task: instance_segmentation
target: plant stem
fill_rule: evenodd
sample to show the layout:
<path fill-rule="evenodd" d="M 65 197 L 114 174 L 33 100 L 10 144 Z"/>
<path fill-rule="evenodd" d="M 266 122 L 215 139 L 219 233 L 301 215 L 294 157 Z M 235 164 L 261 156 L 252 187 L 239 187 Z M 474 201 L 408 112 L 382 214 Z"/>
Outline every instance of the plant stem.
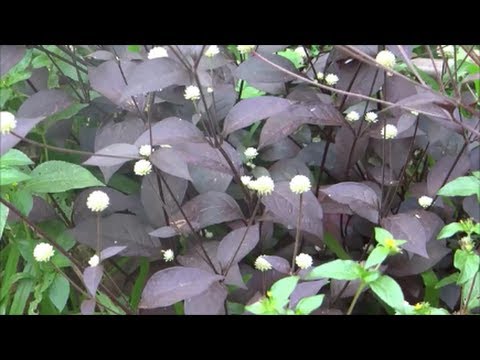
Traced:
<path fill-rule="evenodd" d="M 297 219 L 296 230 L 295 242 L 293 254 L 292 259 L 290 274 L 294 274 L 293 273 L 295 269 L 295 259 L 297 255 L 298 251 L 301 234 L 301 224 L 302 214 L 303 198 L 303 194 L 300 194 L 299 203 L 299 210 Z"/>
<path fill-rule="evenodd" d="M 365 287 L 367 285 L 362 282 L 359 286 L 355 294 L 351 304 L 347 312 L 347 315 L 351 315 L 354 308 L 356 304 L 361 293 Z"/>

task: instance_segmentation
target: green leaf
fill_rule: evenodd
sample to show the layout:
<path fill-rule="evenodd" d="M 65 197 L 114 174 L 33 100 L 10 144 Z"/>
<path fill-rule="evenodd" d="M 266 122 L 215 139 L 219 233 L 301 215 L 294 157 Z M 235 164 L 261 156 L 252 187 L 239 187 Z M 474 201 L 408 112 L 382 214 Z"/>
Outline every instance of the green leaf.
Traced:
<path fill-rule="evenodd" d="M 55 193 L 67 191 L 73 189 L 78 189 L 96 186 L 105 186 L 87 170 L 81 166 L 61 161 L 53 161 L 48 161 L 41 164 L 32 171 L 30 180 L 26 182 L 25 188 L 32 192 L 41 193 Z"/>
<path fill-rule="evenodd" d="M 438 195 L 447 196 L 467 196 L 475 194 L 480 198 L 480 180 L 473 176 L 462 176 L 464 177 L 459 177 L 443 186 L 438 192 Z"/>
<path fill-rule="evenodd" d="M 375 227 L 375 237 L 376 241 L 382 245 L 385 245 L 385 241 L 388 239 L 394 239 L 393 235 L 388 231 L 384 229 L 379 227 Z"/>
<path fill-rule="evenodd" d="M 18 283 L 9 313 L 11 315 L 22 315 L 24 312 L 27 300 L 29 298 L 34 286 L 34 281 L 31 279 L 23 279 Z M 34 276 L 36 271 L 31 263 L 25 266 L 24 272 L 30 274 Z"/>
<path fill-rule="evenodd" d="M 351 259 L 350 257 L 345 251 L 341 245 L 333 235 L 327 232 L 324 235 L 324 243 L 330 251 L 332 251 L 338 258 L 343 260 L 347 260 Z"/>
<path fill-rule="evenodd" d="M 457 284 L 460 285 L 466 282 L 474 277 L 479 270 L 480 264 L 480 257 L 476 254 L 472 252 L 468 252 L 463 250 L 456 250 L 454 257 L 454 266 L 460 271 L 460 275 L 457 281 Z"/>
<path fill-rule="evenodd" d="M 436 289 L 439 289 L 450 284 L 456 283 L 460 274 L 457 272 L 454 273 L 444 278 L 438 282 L 435 286 Z"/>
<path fill-rule="evenodd" d="M 228 315 L 242 315 L 245 311 L 246 309 L 244 305 L 239 303 L 231 302 L 228 301 L 227 304 Z"/>
<path fill-rule="evenodd" d="M 287 59 L 292 62 L 297 69 L 303 66 L 304 62 L 303 58 L 300 54 L 295 51 L 291 49 L 287 49 L 284 51 L 277 52 L 277 54 Z"/>
<path fill-rule="evenodd" d="M 52 123 L 61 120 L 69 119 L 73 116 L 75 115 L 84 108 L 88 106 L 90 104 L 74 103 L 64 110 L 60 112 L 54 114 L 48 117 L 43 123 L 45 127 L 47 127 Z"/>
<path fill-rule="evenodd" d="M 471 310 L 480 306 L 480 275 L 477 276 L 467 281 L 462 288 L 462 300 L 465 304 L 469 298 L 468 304 L 465 306 L 467 310 Z"/>
<path fill-rule="evenodd" d="M 288 298 L 295 288 L 299 280 L 299 276 L 289 276 L 278 281 L 272 286 L 270 291 L 271 295 L 270 297 L 276 301 L 274 302 L 281 302 L 283 303 L 286 299 L 288 302 Z"/>
<path fill-rule="evenodd" d="M 141 258 L 140 263 L 140 268 L 139 273 L 135 281 L 132 291 L 130 299 L 130 304 L 133 309 L 137 309 L 139 304 L 144 286 L 146 282 L 149 271 L 149 263 L 147 258 Z"/>
<path fill-rule="evenodd" d="M 15 168 L 6 168 L 8 169 L 3 169 L 1 170 L 0 181 L 0 186 L 9 185 L 9 184 L 21 182 L 30 179 L 29 175 L 22 172 Z"/>
<path fill-rule="evenodd" d="M 100 290 L 96 298 L 99 303 L 104 306 L 109 314 L 116 315 L 124 315 L 127 313 L 117 306 L 117 305 L 113 304 L 109 297 L 102 292 Z"/>
<path fill-rule="evenodd" d="M 309 314 L 320 307 L 323 301 L 325 295 L 321 294 L 304 298 L 298 302 L 297 306 L 296 307 L 296 312 L 302 315 L 307 315 Z"/>
<path fill-rule="evenodd" d="M 28 215 L 33 207 L 33 198 L 29 191 L 22 190 L 21 191 L 17 191 L 12 194 L 11 195 L 10 200 L 11 202 L 23 215 L 28 216 Z"/>
<path fill-rule="evenodd" d="M 50 286 L 48 290 L 48 294 L 49 298 L 58 310 L 61 313 L 65 307 L 67 301 L 70 293 L 70 285 L 68 281 L 64 276 L 60 274 L 56 274 L 55 278 L 53 282 Z"/>
<path fill-rule="evenodd" d="M 127 47 L 128 51 L 132 52 L 136 52 L 136 53 L 140 52 L 140 45 L 128 45 Z"/>
<path fill-rule="evenodd" d="M 7 255 L 7 259 L 5 265 L 3 269 L 3 273 L 0 278 L 1 278 L 0 287 L 0 301 L 7 295 L 12 285 L 12 278 L 17 272 L 18 265 L 20 254 L 17 247 L 15 243 L 11 243 L 2 251 L 8 251 Z"/>
<path fill-rule="evenodd" d="M 461 232 L 465 230 L 464 229 L 463 225 L 458 222 L 453 222 L 443 227 L 440 232 L 437 236 L 437 239 L 441 239 L 450 237 L 457 233 L 457 232 Z"/>
<path fill-rule="evenodd" d="M 440 291 L 435 287 L 438 282 L 438 278 L 433 270 L 428 271 L 421 274 L 425 285 L 425 290 L 424 301 L 435 307 L 439 305 Z"/>
<path fill-rule="evenodd" d="M 363 273 L 362 271 L 361 279 L 367 284 L 368 284 L 377 280 L 381 275 L 382 274 L 378 271 L 366 271 Z"/>
<path fill-rule="evenodd" d="M 331 262 L 326 263 L 314 268 L 306 277 L 307 280 L 313 280 L 323 278 L 330 278 L 338 280 L 354 280 L 359 278 L 358 265 L 355 261 L 349 260 L 342 260 L 338 259 Z"/>
<path fill-rule="evenodd" d="M 268 299 L 262 299 L 250 305 L 246 306 L 245 305 L 245 310 L 253 314 L 257 315 L 261 315 L 266 313 L 270 311 L 268 305 Z"/>
<path fill-rule="evenodd" d="M 6 222 L 8 216 L 9 210 L 6 206 L 1 203 L 0 204 L 0 239 L 1 241 L 3 232 Z"/>
<path fill-rule="evenodd" d="M 385 247 L 380 245 L 380 246 L 375 247 L 367 259 L 365 264 L 365 268 L 369 268 L 373 266 L 375 266 L 382 263 L 388 256 L 390 251 L 389 249 Z"/>
<path fill-rule="evenodd" d="M 10 88 L 0 88 L 0 108 L 5 108 L 5 104 L 14 96 L 14 93 L 12 89 Z"/>
<path fill-rule="evenodd" d="M 375 281 L 369 284 L 370 287 L 375 294 L 383 301 L 388 305 L 394 309 L 399 308 L 403 305 L 404 297 L 401 289 L 397 282 L 393 279 L 387 275 L 383 275 Z"/>
<path fill-rule="evenodd" d="M 10 149 L 9 151 L 0 157 L 0 167 L 23 166 L 29 165 L 33 164 L 33 161 L 26 155 L 22 152 L 16 149 Z"/>

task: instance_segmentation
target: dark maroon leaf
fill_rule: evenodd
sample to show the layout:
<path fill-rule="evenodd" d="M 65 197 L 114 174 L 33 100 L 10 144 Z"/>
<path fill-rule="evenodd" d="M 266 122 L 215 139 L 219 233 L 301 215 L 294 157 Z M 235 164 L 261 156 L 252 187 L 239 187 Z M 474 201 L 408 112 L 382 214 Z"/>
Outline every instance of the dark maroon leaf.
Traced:
<path fill-rule="evenodd" d="M 300 300 L 306 297 L 313 296 L 317 294 L 323 286 L 327 284 L 329 280 L 321 279 L 323 280 L 303 282 L 297 285 L 295 289 L 290 296 L 290 300 L 289 307 L 290 309 L 294 309 Z"/>
<path fill-rule="evenodd" d="M 464 198 L 463 203 L 463 208 L 467 214 L 477 222 L 480 222 L 480 207 L 478 203 L 478 201 L 475 195 L 471 195 L 473 196 L 466 197 Z"/>
<path fill-rule="evenodd" d="M 259 97 L 245 99 L 236 104 L 227 115 L 224 121 L 224 128 L 223 133 L 225 136 L 235 131 L 246 127 L 256 122 L 267 118 L 284 111 L 293 104 L 293 102 L 282 98 L 270 96 L 261 96 Z"/>
<path fill-rule="evenodd" d="M 175 177 L 188 180 L 192 180 L 187 162 L 183 154 L 179 151 L 175 149 L 167 148 L 159 148 L 149 157 L 153 165 L 163 172 L 171 175 Z"/>
<path fill-rule="evenodd" d="M 83 315 L 91 315 L 94 313 L 95 309 L 96 303 L 95 299 L 87 299 L 83 301 L 82 302 L 80 308 L 82 316 Z"/>
<path fill-rule="evenodd" d="M 428 173 L 427 182 L 428 196 L 434 196 L 444 183 L 447 183 L 456 178 L 465 174 L 469 170 L 470 166 L 470 162 L 468 156 L 464 154 L 460 156 L 460 157 L 453 170 L 446 181 L 445 180 L 449 172 L 456 160 L 456 157 L 452 156 L 446 156 L 438 160 L 436 163 Z"/>
<path fill-rule="evenodd" d="M 235 76 L 250 83 L 260 82 L 261 83 L 284 83 L 295 79 L 295 77 L 284 72 L 274 67 L 258 57 L 252 56 L 241 64 L 234 72 Z M 265 54 L 264 52 L 263 57 L 284 69 L 297 74 L 294 64 L 284 57 L 273 54 Z"/>
<path fill-rule="evenodd" d="M 88 266 L 90 267 L 85 268 L 83 275 L 83 277 L 84 283 L 90 295 L 94 297 L 96 296 L 96 292 L 99 285 L 103 276 L 103 270 L 104 270 L 102 265 L 98 265 L 94 267 Z"/>
<path fill-rule="evenodd" d="M 231 263 L 238 263 L 255 248 L 259 240 L 259 224 L 248 227 L 242 227 L 234 230 L 224 237 L 220 243 L 217 252 L 217 258 L 221 265 L 222 269 L 226 269 Z"/>
<path fill-rule="evenodd" d="M 223 279 L 223 277 L 197 268 L 182 267 L 176 266 L 159 271 L 154 274 L 147 282 L 143 291 L 139 308 L 152 308 L 169 306 L 177 302 L 199 295 L 205 291 L 215 282 Z"/>
<path fill-rule="evenodd" d="M 95 154 L 102 155 L 110 155 L 130 157 L 138 157 L 138 148 L 134 145 L 123 143 L 116 143 L 108 146 L 95 152 Z M 83 165 L 100 166 L 109 166 L 120 165 L 131 160 L 127 159 L 98 156 L 92 155 L 88 160 L 83 163 Z"/>
<path fill-rule="evenodd" d="M 341 127 L 336 134 L 334 147 L 335 159 L 335 168 L 338 173 L 338 175 L 341 179 L 345 179 L 346 168 L 348 165 L 348 158 L 350 157 L 350 153 L 352 151 L 351 156 L 349 167 L 349 172 L 353 167 L 365 154 L 368 143 L 368 136 L 361 137 L 357 140 L 355 148 L 351 151 L 354 137 L 351 131 L 346 127 Z"/>
<path fill-rule="evenodd" d="M 196 190 L 200 193 L 204 193 L 209 191 L 226 192 L 226 191 L 232 180 L 233 176 L 224 173 L 194 165 L 188 165 L 192 183 Z"/>
<path fill-rule="evenodd" d="M 159 122 L 152 126 L 152 145 L 169 145 L 187 142 L 205 142 L 204 137 L 201 131 L 191 123 L 176 117 L 169 117 Z M 135 142 L 135 145 L 139 146 L 150 143 L 150 133 L 148 129 L 142 133 Z"/>
<path fill-rule="evenodd" d="M 408 241 L 402 247 L 409 252 L 428 258 L 426 246 L 428 239 L 422 224 L 415 215 L 404 213 L 395 215 L 391 215 L 381 220 L 381 226 L 387 230 L 393 235 L 395 239 L 399 239 Z"/>
<path fill-rule="evenodd" d="M 207 290 L 202 293 L 191 298 L 185 300 L 184 310 L 186 315 L 225 315 L 225 309 L 224 304 L 228 294 L 228 292 L 224 285 L 217 282 L 214 282 Z"/>
<path fill-rule="evenodd" d="M 172 227 L 168 226 L 163 226 L 149 233 L 150 236 L 153 236 L 161 238 L 167 238 L 172 237 L 178 235 L 177 231 Z"/>
<path fill-rule="evenodd" d="M 21 105 L 17 113 L 18 118 L 31 118 L 46 117 L 66 109 L 72 104 L 72 99 L 68 94 L 60 90 L 41 90 L 30 97 Z"/>
<path fill-rule="evenodd" d="M 114 54 L 111 53 L 111 52 L 103 50 L 98 50 L 88 55 L 88 57 L 90 57 L 96 60 L 108 61 L 109 60 L 114 60 L 115 58 Z"/>
<path fill-rule="evenodd" d="M 269 54 L 276 53 L 276 52 L 284 50 L 288 45 L 258 45 L 256 52 L 260 53 L 261 54 Z"/>
<path fill-rule="evenodd" d="M 430 211 L 421 210 L 415 210 L 407 212 L 407 214 L 412 215 L 420 222 L 423 227 L 426 239 L 428 244 L 429 241 L 435 241 L 438 234 L 445 224 L 441 218 L 436 214 Z"/>
<path fill-rule="evenodd" d="M 272 268 L 279 272 L 284 274 L 288 274 L 290 271 L 290 263 L 285 259 L 281 257 L 277 256 L 273 256 L 263 255 L 263 256 L 272 266 Z"/>
<path fill-rule="evenodd" d="M 190 85 L 190 79 L 187 70 L 179 63 L 169 58 L 157 58 L 159 59 L 148 60 L 140 64 L 134 69 L 128 82 L 128 85 L 123 92 L 123 101 L 126 101 L 130 96 L 134 95 L 143 94 L 154 91 L 160 91 L 165 88 L 172 85 Z"/>
<path fill-rule="evenodd" d="M 114 247 L 109 247 L 102 250 L 100 254 L 100 258 L 102 261 L 107 259 L 116 255 L 128 247 L 124 246 L 112 246 Z"/>
<path fill-rule="evenodd" d="M 33 205 L 31 210 L 28 214 L 28 218 L 31 222 L 35 223 L 39 223 L 50 219 L 58 217 L 58 216 L 55 210 L 47 201 L 42 198 L 38 196 L 33 196 Z M 10 211 L 8 215 L 8 222 L 13 222 L 20 221 L 19 217 L 11 211 Z"/>
<path fill-rule="evenodd" d="M 21 137 L 25 137 L 37 124 L 45 118 L 44 116 L 30 119 L 24 118 L 16 118 L 17 124 L 14 130 L 15 134 Z M 11 133 L 5 134 L 0 134 L 0 156 L 5 153 L 20 142 L 22 140 L 16 136 Z"/>
<path fill-rule="evenodd" d="M 299 195 L 293 193 L 289 187 L 289 181 L 275 183 L 275 188 L 272 194 L 265 196 L 261 198 L 262 203 L 267 207 L 265 208 L 274 215 L 274 221 L 282 224 L 289 229 L 295 229 L 299 208 Z M 301 230 L 305 231 L 319 237 L 323 237 L 323 230 L 322 221 L 323 213 L 320 204 L 312 192 L 307 192 L 303 194 L 303 201 L 301 225 Z"/>
<path fill-rule="evenodd" d="M 24 56 L 27 48 L 23 45 L 0 45 L 0 78 L 5 74 L 19 62 L 21 61 Z"/>
<path fill-rule="evenodd" d="M 299 175 L 306 175 L 313 183 L 313 178 L 308 167 L 300 161 L 296 159 L 284 159 L 276 162 L 269 170 L 270 175 L 275 182 L 290 181 L 294 176 Z"/>
<path fill-rule="evenodd" d="M 341 204 L 348 205 L 353 212 L 362 217 L 374 223 L 377 223 L 379 215 L 378 208 L 378 197 L 374 190 L 368 186 L 364 184 L 352 182 L 342 182 L 322 189 L 321 191 L 329 196 L 329 198 Z"/>

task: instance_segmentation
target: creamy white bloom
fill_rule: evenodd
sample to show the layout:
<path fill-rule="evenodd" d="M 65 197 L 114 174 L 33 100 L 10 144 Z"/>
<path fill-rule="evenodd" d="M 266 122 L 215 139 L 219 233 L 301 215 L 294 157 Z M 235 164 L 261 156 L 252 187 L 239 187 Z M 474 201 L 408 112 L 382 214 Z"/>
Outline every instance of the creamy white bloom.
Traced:
<path fill-rule="evenodd" d="M 207 87 L 207 92 L 209 93 L 213 93 L 214 89 L 211 87 Z"/>
<path fill-rule="evenodd" d="M 387 50 L 382 50 L 377 54 L 376 58 L 376 62 L 381 65 L 388 68 L 393 68 L 395 64 L 396 60 L 395 56 L 391 51 Z"/>
<path fill-rule="evenodd" d="M 11 132 L 17 125 L 17 121 L 15 118 L 14 114 L 11 113 L 6 111 L 2 111 L 1 113 L 0 111 L 0 133 L 3 134 L 7 134 Z"/>
<path fill-rule="evenodd" d="M 432 204 L 433 200 L 431 197 L 424 195 L 418 199 L 418 201 L 419 205 L 424 208 L 427 208 Z"/>
<path fill-rule="evenodd" d="M 161 144 L 160 147 L 163 148 L 172 148 L 172 146 L 168 144 Z"/>
<path fill-rule="evenodd" d="M 205 229 L 205 236 L 208 240 L 209 239 L 213 237 L 213 233 Z"/>
<path fill-rule="evenodd" d="M 254 264 L 255 269 L 256 269 L 263 272 L 266 271 L 270 270 L 272 269 L 272 265 L 265 259 L 263 255 L 259 256 L 258 256 Z"/>
<path fill-rule="evenodd" d="M 318 72 L 317 75 L 317 79 L 319 80 L 323 80 L 325 76 L 323 72 Z"/>
<path fill-rule="evenodd" d="M 162 47 L 155 47 L 151 49 L 148 54 L 148 59 L 152 59 L 159 58 L 168 57 L 168 54 L 166 49 Z"/>
<path fill-rule="evenodd" d="M 197 86 L 193 85 L 191 85 L 186 87 L 184 95 L 185 99 L 194 101 L 200 99 L 201 93 L 200 95 L 200 90 Z"/>
<path fill-rule="evenodd" d="M 442 45 L 443 49 L 443 52 L 446 58 L 453 58 L 455 54 L 455 47 L 452 45 Z M 440 52 L 439 52 L 440 54 L 442 53 Z"/>
<path fill-rule="evenodd" d="M 109 197 L 105 192 L 98 190 L 91 192 L 87 199 L 86 204 L 89 209 L 94 212 L 100 212 L 106 209 L 109 205 Z"/>
<path fill-rule="evenodd" d="M 152 165 L 150 161 L 143 159 L 138 161 L 137 161 L 134 166 L 134 172 L 136 175 L 143 176 L 150 174 L 152 170 Z"/>
<path fill-rule="evenodd" d="M 244 152 L 245 157 L 249 160 L 255 159 L 257 157 L 258 153 L 257 149 L 253 147 L 248 147 Z"/>
<path fill-rule="evenodd" d="M 384 128 L 381 129 L 381 136 L 386 138 L 387 139 L 392 139 L 396 137 L 398 132 L 397 127 L 391 124 L 387 124 Z"/>
<path fill-rule="evenodd" d="M 252 180 L 252 177 L 250 176 L 243 175 L 245 176 L 241 176 L 241 180 L 243 185 L 247 186 Z"/>
<path fill-rule="evenodd" d="M 255 164 L 251 162 L 247 162 L 246 165 L 253 169 L 257 166 Z"/>
<path fill-rule="evenodd" d="M 303 58 L 307 58 L 307 53 L 304 48 L 305 47 L 301 46 L 298 47 L 293 51 L 299 55 Z"/>
<path fill-rule="evenodd" d="M 317 143 L 321 142 L 321 138 L 320 136 L 316 136 L 312 138 L 312 143 Z"/>
<path fill-rule="evenodd" d="M 325 81 L 327 84 L 328 85 L 333 86 L 337 84 L 339 80 L 338 76 L 334 74 L 330 73 L 325 76 Z"/>
<path fill-rule="evenodd" d="M 351 111 L 345 116 L 346 120 L 352 122 L 356 121 L 360 119 L 360 115 L 355 111 Z"/>
<path fill-rule="evenodd" d="M 34 248 L 33 255 L 36 261 L 41 262 L 48 262 L 54 254 L 54 249 L 52 245 L 42 242 L 44 243 L 40 243 Z"/>
<path fill-rule="evenodd" d="M 237 50 L 242 54 L 246 54 L 250 53 L 254 49 L 256 45 L 237 45 Z"/>
<path fill-rule="evenodd" d="M 307 269 L 312 266 L 313 262 L 313 260 L 311 256 L 307 254 L 303 253 L 302 253 L 297 256 L 296 256 L 295 260 L 297 265 L 300 269 Z"/>
<path fill-rule="evenodd" d="M 210 45 L 207 49 L 204 54 L 208 57 L 212 57 L 218 54 L 219 54 L 220 51 L 217 45 Z"/>
<path fill-rule="evenodd" d="M 152 152 L 152 148 L 151 146 L 147 144 L 148 145 L 142 145 L 139 150 L 139 154 L 146 157 L 150 156 Z"/>
<path fill-rule="evenodd" d="M 274 181 L 268 176 L 262 176 L 257 179 L 258 180 L 251 181 L 248 185 L 249 188 L 258 192 L 259 195 L 268 195 L 272 193 L 274 189 Z"/>
<path fill-rule="evenodd" d="M 169 249 L 165 251 L 161 251 L 163 252 L 163 255 L 164 261 L 169 262 L 173 261 L 174 259 L 174 254 L 173 250 Z"/>
<path fill-rule="evenodd" d="M 98 255 L 97 256 L 96 254 L 92 256 L 88 262 L 88 263 L 91 267 L 95 267 L 100 263 L 100 259 Z"/>
<path fill-rule="evenodd" d="M 370 123 L 376 123 L 378 120 L 378 115 L 374 112 L 367 112 L 365 115 L 365 121 L 369 122 Z"/>
<path fill-rule="evenodd" d="M 311 183 L 308 177 L 303 175 L 297 175 L 292 178 L 292 179 L 289 184 L 290 188 L 291 191 L 296 194 L 301 194 L 307 192 L 311 189 Z"/>
<path fill-rule="evenodd" d="M 420 114 L 416 111 L 411 111 L 411 114 L 415 116 L 418 116 Z"/>

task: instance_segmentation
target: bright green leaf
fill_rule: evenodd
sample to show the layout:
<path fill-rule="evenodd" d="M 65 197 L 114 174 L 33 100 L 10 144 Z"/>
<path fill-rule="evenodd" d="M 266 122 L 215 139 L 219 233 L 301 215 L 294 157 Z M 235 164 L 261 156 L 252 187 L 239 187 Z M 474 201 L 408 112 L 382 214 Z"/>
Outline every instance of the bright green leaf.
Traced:
<path fill-rule="evenodd" d="M 8 209 L 4 204 L 0 203 L 0 240 L 2 237 L 3 231 L 5 226 L 9 211 L 9 207 Z"/>
<path fill-rule="evenodd" d="M 448 224 L 442 228 L 440 232 L 437 236 L 437 239 L 441 239 L 450 237 L 457 233 L 457 232 L 461 232 L 465 230 L 464 229 L 463 225 L 457 222 L 453 222 L 453 223 Z"/>
<path fill-rule="evenodd" d="M 349 255 L 345 251 L 341 245 L 333 235 L 327 232 L 324 235 L 324 243 L 330 251 L 332 251 L 338 258 L 343 260 L 347 260 L 351 259 Z"/>
<path fill-rule="evenodd" d="M 359 265 L 354 261 L 350 260 L 342 260 L 338 259 L 331 262 L 326 263 L 314 268 L 305 278 L 309 280 L 313 280 L 323 278 L 330 278 L 338 280 L 354 280 L 359 278 L 358 269 L 357 269 Z"/>
<path fill-rule="evenodd" d="M 307 315 L 309 314 L 320 307 L 322 303 L 324 298 L 324 294 L 319 294 L 321 295 L 317 295 L 304 298 L 299 301 L 296 307 L 296 312 L 302 315 Z"/>
<path fill-rule="evenodd" d="M 365 268 L 369 268 L 377 265 L 382 263 L 388 256 L 390 252 L 391 251 L 387 248 L 383 246 L 376 246 L 370 254 L 366 261 L 365 266 Z"/>
<path fill-rule="evenodd" d="M 9 151 L 0 157 L 0 166 L 10 167 L 13 166 L 24 166 L 33 164 L 33 161 L 26 155 L 22 152 L 16 149 L 10 149 Z"/>
<path fill-rule="evenodd" d="M 53 282 L 50 286 L 48 290 L 48 296 L 59 312 L 62 312 L 65 306 L 69 296 L 70 292 L 70 285 L 68 281 L 64 276 L 60 274 L 56 274 L 55 278 Z"/>
<path fill-rule="evenodd" d="M 33 198 L 29 191 L 21 190 L 15 192 L 11 194 L 10 201 L 23 215 L 28 216 L 28 215 L 33 207 Z"/>
<path fill-rule="evenodd" d="M 394 239 L 393 235 L 388 231 L 384 229 L 379 227 L 375 227 L 375 238 L 377 242 L 383 245 L 385 245 L 385 241 L 388 239 Z"/>
<path fill-rule="evenodd" d="M 480 257 L 476 254 L 472 252 L 468 252 L 463 250 L 456 250 L 454 257 L 454 266 L 460 271 L 460 275 L 457 281 L 457 284 L 460 285 L 466 282 L 475 276 L 475 274 L 479 271 L 480 263 Z"/>
<path fill-rule="evenodd" d="M 404 297 L 401 289 L 397 282 L 393 279 L 387 275 L 383 275 L 375 281 L 369 284 L 370 287 L 375 294 L 383 301 L 388 305 L 394 309 L 399 308 L 403 305 Z"/>
<path fill-rule="evenodd" d="M 260 315 L 264 314 L 269 311 L 268 305 L 266 299 L 262 299 L 250 305 L 246 306 L 245 305 L 245 310 L 251 313 L 256 315 Z"/>
<path fill-rule="evenodd" d="M 270 291 L 271 297 L 277 302 L 284 302 L 282 301 L 287 300 L 295 288 L 300 278 L 296 276 L 289 276 L 278 281 L 272 286 Z"/>
<path fill-rule="evenodd" d="M 15 168 L 8 168 L 4 169 L 1 169 L 0 178 L 0 186 L 9 185 L 9 184 L 21 182 L 29 179 L 31 177 L 27 174 L 26 174 Z"/>
<path fill-rule="evenodd" d="M 458 278 L 460 274 L 457 272 L 454 273 L 444 278 L 438 282 L 435 286 L 436 289 L 439 289 L 443 287 L 457 282 Z"/>
<path fill-rule="evenodd" d="M 140 45 L 128 45 L 127 47 L 128 51 L 132 52 L 136 52 L 136 53 L 140 52 Z"/>
<path fill-rule="evenodd" d="M 438 192 L 438 195 L 447 196 L 467 196 L 475 194 L 480 198 L 480 179 L 473 176 L 462 176 L 464 177 L 459 177 L 443 186 Z"/>

